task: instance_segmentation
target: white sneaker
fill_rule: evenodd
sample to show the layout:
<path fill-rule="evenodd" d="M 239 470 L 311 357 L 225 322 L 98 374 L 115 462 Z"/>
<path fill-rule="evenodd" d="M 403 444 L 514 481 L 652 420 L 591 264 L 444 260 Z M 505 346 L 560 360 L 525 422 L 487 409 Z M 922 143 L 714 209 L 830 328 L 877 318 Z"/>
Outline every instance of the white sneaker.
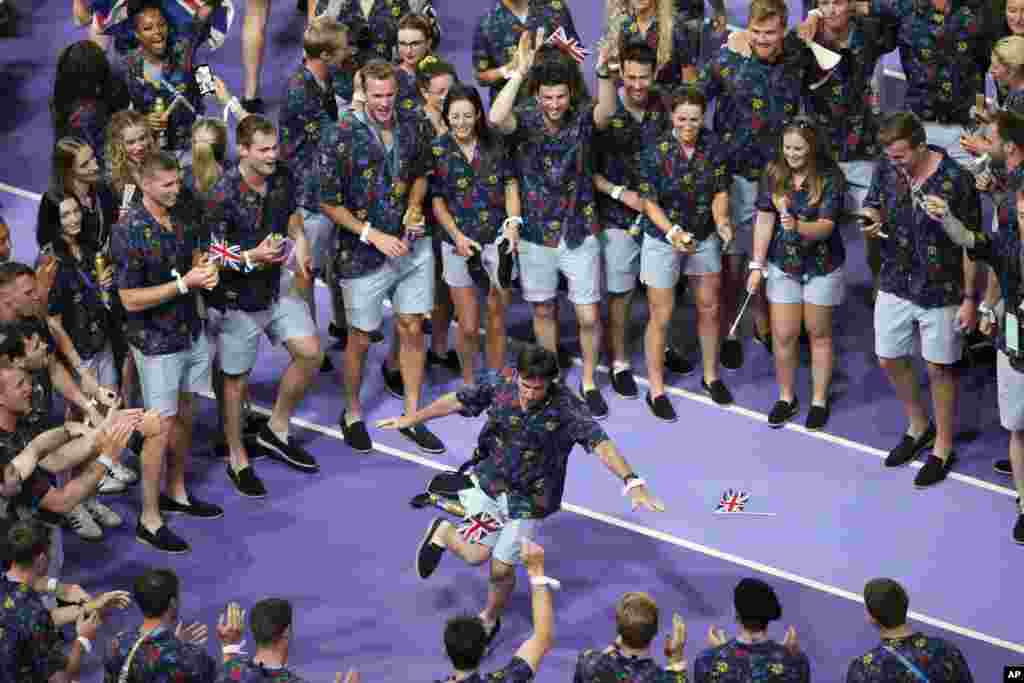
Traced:
<path fill-rule="evenodd" d="M 65 515 L 69 528 L 77 535 L 84 540 L 94 541 L 102 539 L 103 535 L 102 529 L 96 522 L 82 503 L 80 503 L 73 508 L 70 512 Z"/>
<path fill-rule="evenodd" d="M 127 484 L 107 473 L 101 481 L 97 491 L 101 494 L 116 494 L 124 492 L 127 488 Z"/>
<path fill-rule="evenodd" d="M 138 473 L 134 470 L 120 463 L 112 463 L 110 470 L 109 476 L 126 485 L 130 485 L 134 484 L 138 481 L 139 477 Z"/>
<path fill-rule="evenodd" d="M 83 504 L 91 516 L 104 527 L 111 528 L 120 526 L 123 522 L 122 518 L 114 510 L 99 502 L 95 496 L 83 502 Z"/>

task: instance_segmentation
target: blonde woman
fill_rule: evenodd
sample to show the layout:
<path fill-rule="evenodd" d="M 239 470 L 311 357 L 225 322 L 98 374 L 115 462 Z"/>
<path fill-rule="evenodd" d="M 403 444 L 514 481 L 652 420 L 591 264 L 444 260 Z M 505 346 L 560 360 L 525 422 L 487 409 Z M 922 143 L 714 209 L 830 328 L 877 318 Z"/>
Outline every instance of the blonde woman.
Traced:
<path fill-rule="evenodd" d="M 989 72 L 1002 96 L 999 109 L 1024 115 L 1024 36 L 1013 35 L 1002 38 L 995 45 L 992 51 Z M 961 138 L 961 145 L 972 154 L 977 155 L 988 154 L 991 150 L 992 142 L 987 132 L 983 131 L 973 135 L 966 135 Z M 994 113 L 986 109 L 975 113 L 984 121 L 989 122 Z"/>
<path fill-rule="evenodd" d="M 105 143 L 107 166 L 107 179 L 121 213 L 124 214 L 131 206 L 141 203 L 140 170 L 143 161 L 149 153 L 156 150 L 156 140 L 145 115 L 133 110 L 124 110 L 114 114 L 108 126 Z"/>
<path fill-rule="evenodd" d="M 688 30 L 683 19 L 677 16 L 673 0 L 608 0 L 606 7 L 607 29 L 607 38 L 614 50 L 623 51 L 628 44 L 639 41 L 645 43 L 657 53 L 656 79 L 660 84 L 674 85 L 695 81 L 697 74 L 697 60 L 700 54 L 700 40 Z"/>

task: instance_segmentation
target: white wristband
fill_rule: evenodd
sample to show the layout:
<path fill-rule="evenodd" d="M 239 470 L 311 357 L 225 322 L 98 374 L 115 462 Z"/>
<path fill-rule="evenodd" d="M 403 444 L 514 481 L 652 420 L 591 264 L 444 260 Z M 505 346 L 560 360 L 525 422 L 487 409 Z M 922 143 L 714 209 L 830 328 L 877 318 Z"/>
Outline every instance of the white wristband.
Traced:
<path fill-rule="evenodd" d="M 647 485 L 646 482 L 643 478 L 636 477 L 631 479 L 623 486 L 622 495 L 627 496 L 632 489 Z"/>
<path fill-rule="evenodd" d="M 365 223 L 362 231 L 360 235 L 360 241 L 365 244 L 369 244 L 369 234 L 371 229 L 371 225 L 367 222 Z"/>
<path fill-rule="evenodd" d="M 113 469 L 113 463 L 109 456 L 104 454 L 97 457 L 97 462 L 103 465 L 107 468 L 108 472 Z"/>
<path fill-rule="evenodd" d="M 91 654 L 93 648 L 92 643 L 89 639 L 84 636 L 78 636 L 76 639 L 81 645 L 87 654 Z"/>
<path fill-rule="evenodd" d="M 816 8 L 809 11 L 808 13 L 808 17 L 814 17 L 819 20 L 823 19 L 823 12 L 819 9 Z"/>
<path fill-rule="evenodd" d="M 531 577 L 530 582 L 532 586 L 545 586 L 549 587 L 553 590 L 560 590 L 561 584 L 559 580 L 546 576 L 540 576 L 538 577 Z"/>
<path fill-rule="evenodd" d="M 624 192 L 626 188 L 620 185 L 615 185 L 617 186 L 613 186 L 612 191 L 608 194 L 617 201 L 621 201 L 621 197 Z"/>
<path fill-rule="evenodd" d="M 172 269 L 171 273 L 174 278 L 175 276 L 177 288 L 181 295 L 187 294 L 189 290 L 184 280 L 180 274 L 176 269 Z"/>
<path fill-rule="evenodd" d="M 515 69 L 511 69 L 509 64 L 506 64 L 499 68 L 500 75 L 503 80 L 509 80 L 514 70 Z"/>
<path fill-rule="evenodd" d="M 222 646 L 222 654 L 242 654 L 242 649 L 244 646 L 246 641 L 244 640 L 236 644 L 230 644 Z"/>
<path fill-rule="evenodd" d="M 748 265 L 748 270 L 754 271 L 752 270 L 764 271 L 764 265 L 759 261 L 751 260 Z"/>
<path fill-rule="evenodd" d="M 56 593 L 59 585 L 58 580 L 52 577 L 48 579 L 46 586 L 46 592 L 52 593 Z"/>
<path fill-rule="evenodd" d="M 251 271 L 255 269 L 255 267 L 251 261 L 248 249 L 247 251 L 243 252 L 244 260 L 247 270 Z"/>
<path fill-rule="evenodd" d="M 673 225 L 666 235 L 666 239 L 671 242 L 674 235 L 678 232 L 682 232 L 681 226 L 677 225 Z"/>

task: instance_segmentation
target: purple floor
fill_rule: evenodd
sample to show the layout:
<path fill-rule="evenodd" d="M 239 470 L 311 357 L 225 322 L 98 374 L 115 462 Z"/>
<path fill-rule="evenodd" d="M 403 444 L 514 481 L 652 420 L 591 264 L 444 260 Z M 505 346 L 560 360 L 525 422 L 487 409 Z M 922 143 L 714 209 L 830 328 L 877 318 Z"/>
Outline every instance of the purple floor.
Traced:
<path fill-rule="evenodd" d="M 810 435 L 798 427 L 770 432 L 763 419 L 775 397 L 774 370 L 764 349 L 748 344 L 745 369 L 724 376 L 740 407 L 723 411 L 699 394 L 699 377 L 677 379 L 674 400 L 681 421 L 672 427 L 654 421 L 641 403 L 609 398 L 612 414 L 605 427 L 670 508 L 662 515 L 629 513 L 611 476 L 581 451 L 575 456 L 566 491 L 567 508 L 538 532 L 564 589 L 556 598 L 557 646 L 541 670 L 539 682 L 569 681 L 578 649 L 606 644 L 613 636 L 613 601 L 627 589 L 653 592 L 666 614 L 678 609 L 690 626 L 689 660 L 704 647 L 708 624 L 731 627 L 731 588 L 742 575 L 761 574 L 778 588 L 785 615 L 771 630 L 780 639 L 786 625 L 795 624 L 817 680 L 842 681 L 848 662 L 876 642 L 860 605 L 850 600 L 870 577 L 887 574 L 905 583 L 923 629 L 951 638 L 963 649 L 978 681 L 997 681 L 1004 664 L 1024 662 L 1024 644 L 1017 620 L 1024 551 L 1009 540 L 1014 519 L 1009 480 L 992 473 L 991 460 L 1005 456 L 1007 437 L 998 425 L 991 367 L 975 367 L 963 376 L 958 476 L 925 493 L 911 487 L 914 470 L 885 470 L 879 457 L 906 429 L 900 407 L 874 360 L 862 244 L 848 239 L 850 294 L 836 322 L 840 354 L 828 434 Z M 441 646 L 442 620 L 456 612 L 479 610 L 487 587 L 482 573 L 447 559 L 430 583 L 419 582 L 412 569 L 413 548 L 430 517 L 405 505 L 437 465 L 411 455 L 411 447 L 392 434 L 372 433 L 379 450 L 356 457 L 342 444 L 334 427 L 342 405 L 336 376 L 320 376 L 297 417 L 324 470 L 312 477 L 267 462 L 257 466 L 272 495 L 261 504 L 234 495 L 218 461 L 197 456 L 191 472 L 197 494 L 224 504 L 227 514 L 220 522 L 173 521 L 195 548 L 190 556 L 168 558 L 134 543 L 129 525 L 95 546 L 69 538 L 67 576 L 92 588 L 125 587 L 144 565 L 172 566 L 184 578 L 184 615 L 211 623 L 224 602 L 282 595 L 295 603 L 298 616 L 292 663 L 311 680 L 329 680 L 334 671 L 356 666 L 367 681 L 432 680 L 448 673 Z M 35 200 L 11 192 L 11 187 L 38 193 L 45 189 L 50 135 L 45 104 L 59 47 L 84 35 L 71 27 L 66 3 L 21 3 L 27 18 L 21 37 L 0 42 L 0 88 L 7 96 L 0 141 L 0 204 L 15 234 L 15 257 L 28 261 L 34 257 Z M 298 63 L 301 22 L 290 3 L 279 3 L 272 13 L 264 96 L 276 106 L 285 77 Z M 455 17 L 454 0 L 435 0 L 446 28 L 445 51 L 466 76 L 474 11 Z M 435 425 L 450 450 L 435 463 L 454 466 L 469 456 L 480 422 L 450 418 Z M 529 634 L 529 604 L 520 586 L 491 664 L 501 664 Z M 749 488 L 759 508 L 777 517 L 724 519 L 710 513 L 725 487 Z M 370 420 L 395 414 L 401 407 L 383 391 L 377 369 L 386 346 L 374 346 L 363 396 Z M 257 403 L 269 406 L 285 359 L 281 349 L 265 349 L 252 382 Z M 234 91 L 241 86 L 237 29 L 227 46 L 208 60 Z M 599 35 L 601 2 L 571 1 L 578 29 L 588 45 Z M 202 453 L 214 439 L 212 405 L 206 401 L 195 450 Z M 451 376 L 435 371 L 423 398 L 428 401 L 454 386 Z M 512 317 L 512 336 L 528 336 L 528 312 L 519 304 Z M 131 494 L 113 501 L 133 524 L 138 501 Z M 641 339 L 646 310 L 638 304 L 632 339 Z M 809 403 L 809 373 L 803 367 L 799 394 Z M 898 104 L 899 85 L 890 83 L 885 101 Z M 567 316 L 562 327 L 571 347 L 573 323 Z M 95 658 L 84 680 L 100 680 Z M 318 291 L 322 322 L 327 314 L 325 291 Z M 643 375 L 641 348 L 634 359 Z"/>

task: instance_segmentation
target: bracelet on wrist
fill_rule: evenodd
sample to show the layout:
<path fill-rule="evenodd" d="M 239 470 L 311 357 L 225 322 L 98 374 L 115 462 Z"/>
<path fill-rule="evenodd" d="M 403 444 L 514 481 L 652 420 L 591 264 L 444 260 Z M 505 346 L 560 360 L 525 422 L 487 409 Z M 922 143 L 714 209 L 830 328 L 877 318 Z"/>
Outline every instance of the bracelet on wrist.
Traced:
<path fill-rule="evenodd" d="M 613 185 L 611 191 L 607 194 L 617 201 L 621 201 L 622 196 L 625 191 L 625 187 L 621 185 Z"/>
<path fill-rule="evenodd" d="M 59 583 L 57 579 L 52 577 L 47 580 L 46 587 L 46 592 L 51 593 L 56 593 L 59 587 Z"/>
<path fill-rule="evenodd" d="M 365 244 L 369 244 L 369 237 L 371 226 L 368 222 L 365 223 L 360 235 L 360 241 Z"/>
<path fill-rule="evenodd" d="M 222 646 L 222 654 L 241 654 L 246 641 L 243 640 L 238 643 L 233 644 L 229 644 Z"/>
<path fill-rule="evenodd" d="M 752 271 L 756 270 L 759 271 L 764 272 L 765 268 L 764 264 L 762 262 L 755 260 L 751 260 L 748 265 L 748 270 Z"/>
<path fill-rule="evenodd" d="M 646 482 L 644 479 L 637 476 L 627 481 L 623 487 L 622 492 L 622 496 L 628 496 L 630 491 L 636 488 L 646 486 Z"/>
<path fill-rule="evenodd" d="M 677 232 L 682 232 L 681 226 L 677 225 L 673 225 L 667 233 L 666 238 L 670 243 Z"/>
<path fill-rule="evenodd" d="M 188 293 L 189 289 L 183 278 L 177 269 L 172 269 L 171 273 L 175 280 L 176 284 L 179 294 L 184 295 Z"/>
<path fill-rule="evenodd" d="M 546 576 L 539 576 L 535 577 L 531 577 L 530 582 L 533 587 L 548 587 L 553 590 L 560 590 L 561 584 L 559 580 Z"/>

